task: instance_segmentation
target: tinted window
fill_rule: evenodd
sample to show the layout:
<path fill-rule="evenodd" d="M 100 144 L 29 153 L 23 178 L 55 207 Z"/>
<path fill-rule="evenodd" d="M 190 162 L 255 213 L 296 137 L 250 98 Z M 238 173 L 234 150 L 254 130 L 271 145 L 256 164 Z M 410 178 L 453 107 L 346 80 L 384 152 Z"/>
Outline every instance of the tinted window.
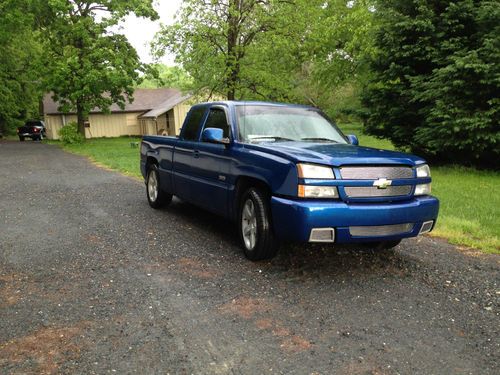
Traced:
<path fill-rule="evenodd" d="M 223 130 L 223 137 L 225 138 L 229 137 L 229 126 L 227 120 L 226 115 L 224 110 L 219 108 L 214 108 L 210 110 L 205 126 L 205 128 L 218 128 Z"/>
<path fill-rule="evenodd" d="M 198 129 L 199 129 L 205 110 L 204 106 L 199 108 L 196 108 L 191 110 L 188 118 L 183 126 L 183 139 L 188 140 L 197 140 Z"/>

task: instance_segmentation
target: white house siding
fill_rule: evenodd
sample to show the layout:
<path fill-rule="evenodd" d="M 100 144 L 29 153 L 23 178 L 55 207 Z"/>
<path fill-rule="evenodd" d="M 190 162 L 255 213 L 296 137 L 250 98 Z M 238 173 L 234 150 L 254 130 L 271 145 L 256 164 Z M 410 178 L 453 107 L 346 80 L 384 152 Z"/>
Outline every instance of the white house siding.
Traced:
<path fill-rule="evenodd" d="M 175 129 L 175 135 L 179 135 L 180 134 L 180 130 L 182 126 L 188 112 L 191 107 L 191 106 L 183 104 L 179 104 L 172 109 L 173 113 Z"/>
<path fill-rule="evenodd" d="M 136 112 L 132 113 L 93 114 L 89 115 L 90 128 L 86 128 L 86 138 L 109 137 L 115 137 L 131 135 L 141 135 L 138 117 L 142 112 Z M 45 118 L 47 129 L 47 137 L 50 139 L 59 139 L 59 129 L 65 124 L 78 121 L 76 115 L 61 115 L 46 115 Z"/>
<path fill-rule="evenodd" d="M 59 130 L 65 125 L 71 122 L 76 122 L 77 118 L 76 115 L 45 115 L 45 120 L 47 135 L 48 139 L 59 139 Z"/>
<path fill-rule="evenodd" d="M 138 112 L 102 114 L 90 114 L 89 119 L 90 127 L 86 129 L 86 138 L 111 137 L 115 137 L 131 135 L 153 135 L 165 133 L 169 135 L 179 135 L 181 127 L 190 108 L 190 105 L 179 104 L 167 112 L 156 119 L 148 118 L 139 119 L 138 117 L 144 112 Z M 59 139 L 59 130 L 66 124 L 77 121 L 76 115 L 48 114 L 44 116 L 47 128 L 47 137 L 50 139 Z"/>

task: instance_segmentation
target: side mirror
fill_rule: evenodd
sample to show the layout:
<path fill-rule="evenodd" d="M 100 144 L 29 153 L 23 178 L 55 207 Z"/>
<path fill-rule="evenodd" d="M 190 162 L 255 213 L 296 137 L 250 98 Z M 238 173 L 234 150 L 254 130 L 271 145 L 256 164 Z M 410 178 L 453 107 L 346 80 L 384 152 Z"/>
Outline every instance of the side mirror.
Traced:
<path fill-rule="evenodd" d="M 224 144 L 226 145 L 229 144 L 229 138 L 224 138 L 223 135 L 223 130 L 219 128 L 205 128 L 202 133 L 202 141 L 211 143 Z"/>
<path fill-rule="evenodd" d="M 357 146 L 359 145 L 359 141 L 356 135 L 347 135 L 348 140 L 350 144 Z"/>

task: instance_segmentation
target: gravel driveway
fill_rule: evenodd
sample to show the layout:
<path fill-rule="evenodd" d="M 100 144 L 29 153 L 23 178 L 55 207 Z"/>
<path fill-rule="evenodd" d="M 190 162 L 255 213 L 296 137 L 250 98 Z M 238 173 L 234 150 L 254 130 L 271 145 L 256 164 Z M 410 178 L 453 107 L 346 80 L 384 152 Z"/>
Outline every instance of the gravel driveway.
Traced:
<path fill-rule="evenodd" d="M 171 207 L 157 212 L 148 207 L 143 182 L 95 167 L 84 158 L 63 152 L 54 146 L 31 142 L 2 142 L 0 152 L 0 373 L 157 374 L 499 374 L 499 257 L 458 250 L 444 242 L 428 237 L 404 241 L 391 257 L 355 249 L 314 246 L 285 246 L 277 258 L 269 262 L 252 263 L 244 258 L 231 223 L 175 199 Z"/>

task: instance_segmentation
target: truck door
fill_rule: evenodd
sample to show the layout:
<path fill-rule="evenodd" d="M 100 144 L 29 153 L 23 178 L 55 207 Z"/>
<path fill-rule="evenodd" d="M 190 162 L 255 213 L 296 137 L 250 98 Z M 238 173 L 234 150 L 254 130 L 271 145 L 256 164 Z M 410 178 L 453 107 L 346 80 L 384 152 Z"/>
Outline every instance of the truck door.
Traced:
<path fill-rule="evenodd" d="M 202 139 L 201 134 L 205 128 L 218 128 L 223 130 L 223 136 L 229 138 L 230 136 L 230 128 L 226 108 L 220 105 L 217 105 L 210 108 L 203 127 L 200 133 L 200 140 L 195 149 L 195 161 L 192 166 L 192 173 L 194 177 L 191 188 L 192 196 L 195 203 L 213 212 L 226 216 L 228 213 L 228 197 L 230 160 L 230 151 L 225 145 L 205 142 Z"/>
<path fill-rule="evenodd" d="M 190 111 L 188 115 L 181 131 L 180 138 L 175 148 L 173 159 L 173 178 L 174 194 L 187 201 L 193 201 L 192 198 L 193 166 L 196 162 L 195 149 L 198 154 L 197 148 L 201 126 L 203 122 L 206 110 L 204 105 L 199 107 L 193 107 Z"/>

